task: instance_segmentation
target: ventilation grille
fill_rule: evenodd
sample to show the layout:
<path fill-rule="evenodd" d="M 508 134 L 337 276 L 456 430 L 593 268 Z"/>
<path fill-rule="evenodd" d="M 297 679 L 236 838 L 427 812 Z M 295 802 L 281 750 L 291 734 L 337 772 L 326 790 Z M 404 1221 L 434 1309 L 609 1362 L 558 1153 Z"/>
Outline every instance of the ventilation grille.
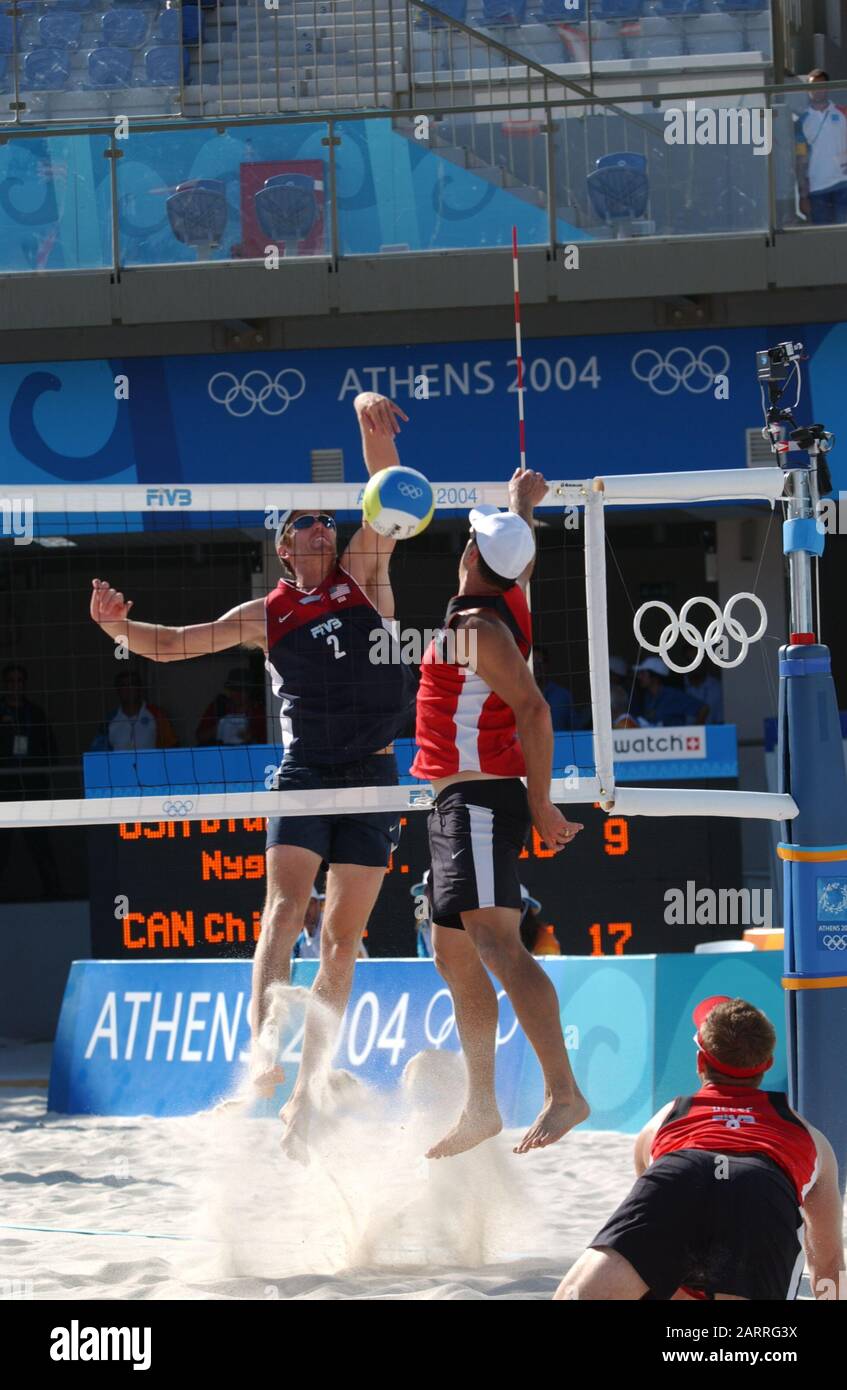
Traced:
<path fill-rule="evenodd" d="M 311 478 L 313 483 L 330 483 L 344 481 L 344 470 L 343 451 L 339 449 L 311 450 Z"/>
<path fill-rule="evenodd" d="M 746 429 L 746 457 L 747 467 L 771 467 L 778 466 L 777 456 L 772 453 L 768 442 L 762 435 L 760 427 Z"/>

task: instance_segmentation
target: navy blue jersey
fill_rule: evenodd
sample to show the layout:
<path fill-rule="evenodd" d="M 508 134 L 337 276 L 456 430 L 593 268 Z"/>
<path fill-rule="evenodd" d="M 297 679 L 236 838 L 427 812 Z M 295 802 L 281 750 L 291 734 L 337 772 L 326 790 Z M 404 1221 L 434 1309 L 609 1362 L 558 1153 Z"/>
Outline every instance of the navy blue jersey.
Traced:
<path fill-rule="evenodd" d="M 402 663 L 392 621 L 382 618 L 358 584 L 338 565 L 315 590 L 305 591 L 283 579 L 266 599 L 267 663 L 275 694 L 282 698 L 281 720 L 283 752 L 302 764 L 328 765 L 349 762 L 377 752 L 402 733 L 411 715 L 415 687 L 408 666 Z"/>

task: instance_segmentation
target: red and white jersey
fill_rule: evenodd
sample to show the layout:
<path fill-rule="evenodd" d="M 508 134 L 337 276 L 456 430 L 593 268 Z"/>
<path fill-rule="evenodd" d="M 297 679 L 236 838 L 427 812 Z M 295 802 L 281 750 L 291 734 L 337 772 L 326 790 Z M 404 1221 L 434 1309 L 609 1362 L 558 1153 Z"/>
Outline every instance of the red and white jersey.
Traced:
<path fill-rule="evenodd" d="M 416 741 L 418 750 L 411 768 L 412 775 L 428 781 L 464 772 L 482 772 L 501 777 L 522 777 L 527 772 L 512 710 L 471 667 L 446 660 L 444 636 L 461 613 L 484 608 L 492 610 L 510 630 L 524 659 L 528 658 L 532 647 L 531 618 L 523 590 L 517 583 L 500 596 L 461 595 L 450 600 L 442 630 L 428 648 L 421 665 L 416 712 Z"/>
<path fill-rule="evenodd" d="M 790 1110 L 785 1093 L 762 1091 L 753 1087 L 725 1086 L 708 1082 L 695 1095 L 677 1098 L 655 1135 L 651 1148 L 651 1161 L 671 1152 L 688 1149 L 733 1153 L 760 1154 L 770 1158 L 780 1166 L 792 1182 L 800 1205 L 818 1177 L 818 1157 L 815 1142 L 805 1123 Z"/>

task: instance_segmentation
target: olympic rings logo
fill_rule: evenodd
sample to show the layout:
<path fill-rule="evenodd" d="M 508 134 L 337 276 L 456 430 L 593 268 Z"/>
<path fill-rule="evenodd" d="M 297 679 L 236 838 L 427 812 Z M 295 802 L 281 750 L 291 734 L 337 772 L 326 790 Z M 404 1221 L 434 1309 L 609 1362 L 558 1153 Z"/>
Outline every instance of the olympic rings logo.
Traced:
<path fill-rule="evenodd" d="M 847 950 L 847 935 L 839 936 L 830 935 L 826 935 L 821 938 L 823 946 L 830 950 L 834 950 L 838 951 Z"/>
<path fill-rule="evenodd" d="M 423 496 L 423 489 L 411 483 L 405 481 L 398 484 L 398 490 L 402 496 L 411 499 L 416 500 Z"/>
<path fill-rule="evenodd" d="M 632 358 L 631 369 L 637 379 L 646 383 L 654 393 L 663 396 L 671 396 L 682 386 L 691 394 L 702 394 L 709 390 L 717 376 L 725 375 L 730 365 L 730 358 L 726 349 L 719 345 L 713 344 L 702 349 L 698 355 L 688 348 L 682 346 L 671 349 L 664 359 L 656 349 L 642 349 Z M 713 362 L 709 360 L 708 354 L 715 354 Z"/>
<path fill-rule="evenodd" d="M 447 1040 L 454 1029 L 456 1020 L 452 1001 L 452 997 L 449 989 L 441 989 L 434 994 L 430 1000 L 426 1012 L 424 1022 L 424 1029 L 427 1040 L 436 1048 L 440 1048 Z M 441 998 L 446 998 L 449 1002 L 449 1012 L 435 1033 L 431 1029 L 433 1008 Z"/>
<path fill-rule="evenodd" d="M 659 655 L 671 671 L 684 675 L 700 665 L 706 654 L 717 667 L 731 669 L 741 664 L 747 655 L 750 645 L 761 638 L 767 628 L 767 613 L 761 600 L 753 593 L 743 592 L 730 597 L 723 610 L 713 599 L 704 596 L 692 597 L 684 603 L 678 617 L 669 605 L 657 600 L 647 602 L 638 609 L 634 619 L 634 632 L 641 646 Z M 649 643 L 642 634 L 641 619 L 650 608 L 657 608 L 667 615 L 669 622 L 662 632 L 658 644 Z M 749 635 L 739 621 L 732 616 L 735 605 L 746 598 L 756 606 L 760 615 L 759 627 Z M 715 615 L 703 635 L 687 620 L 691 608 L 698 604 L 707 606 Z M 674 664 L 668 653 L 680 637 L 697 650 L 694 659 L 688 664 Z M 731 660 L 725 655 L 727 638 L 734 640 L 741 647 L 738 655 Z"/>
<path fill-rule="evenodd" d="M 273 379 L 264 371 L 254 370 L 247 373 L 240 383 L 233 373 L 223 371 L 215 374 L 208 382 L 208 393 L 215 403 L 222 404 L 231 415 L 237 418 L 244 418 L 252 414 L 257 407 L 267 416 L 278 416 L 285 412 L 289 404 L 301 397 L 305 390 L 305 379 L 302 373 L 292 367 L 280 371 Z M 289 388 L 282 379 L 288 376 L 295 378 L 299 385 L 294 384 Z M 236 403 L 243 399 L 245 405 L 236 407 Z M 229 382 L 228 386 L 215 386 L 221 382 Z"/>
<path fill-rule="evenodd" d="M 179 801 L 169 800 L 163 803 L 162 808 L 163 812 L 170 815 L 180 816 L 189 814 L 194 808 L 195 803 L 191 800 L 181 800 Z"/>

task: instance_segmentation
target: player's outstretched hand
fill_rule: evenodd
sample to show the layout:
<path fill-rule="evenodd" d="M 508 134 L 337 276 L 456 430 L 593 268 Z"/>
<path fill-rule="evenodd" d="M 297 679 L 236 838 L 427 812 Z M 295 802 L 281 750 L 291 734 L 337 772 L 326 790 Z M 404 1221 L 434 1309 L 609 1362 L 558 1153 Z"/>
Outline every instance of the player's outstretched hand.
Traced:
<path fill-rule="evenodd" d="M 392 438 L 401 432 L 398 417 L 408 423 L 408 417 L 400 407 L 386 397 L 374 392 L 359 393 L 353 402 L 358 418 L 368 432 Z"/>
<path fill-rule="evenodd" d="M 542 502 L 548 490 L 548 485 L 542 474 L 533 470 L 522 470 L 518 467 L 509 482 L 509 496 L 511 510 L 521 513 L 527 506 L 533 508 Z"/>
<path fill-rule="evenodd" d="M 127 618 L 130 610 L 133 605 L 133 600 L 126 601 L 123 594 L 111 588 L 108 582 L 94 578 L 92 582 L 92 592 L 90 608 L 90 613 L 93 620 L 100 625 L 122 621 Z"/>
<path fill-rule="evenodd" d="M 570 822 L 550 800 L 530 805 L 531 818 L 536 830 L 548 848 L 557 853 L 570 844 L 583 827 L 581 823 Z"/>

